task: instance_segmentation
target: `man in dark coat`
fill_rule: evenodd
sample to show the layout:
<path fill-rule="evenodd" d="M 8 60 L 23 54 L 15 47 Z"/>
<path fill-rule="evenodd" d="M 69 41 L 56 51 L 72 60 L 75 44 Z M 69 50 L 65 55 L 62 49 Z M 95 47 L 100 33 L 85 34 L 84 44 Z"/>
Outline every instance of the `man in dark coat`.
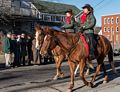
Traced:
<path fill-rule="evenodd" d="M 13 67 L 18 66 L 19 68 L 20 64 L 20 51 L 21 47 L 20 49 L 21 45 L 21 39 L 19 34 L 14 41 L 14 58 Z"/>
<path fill-rule="evenodd" d="M 31 36 L 29 34 L 27 37 L 27 45 L 28 57 L 28 64 L 31 65 L 31 61 L 33 61 L 33 57 L 32 44 L 32 40 L 33 40 Z"/>
<path fill-rule="evenodd" d="M 25 37 L 25 34 L 23 32 L 21 35 L 21 61 L 23 64 L 24 67 L 26 62 L 25 61 L 25 56 L 27 56 L 27 41 Z"/>
<path fill-rule="evenodd" d="M 94 52 L 95 50 L 95 45 L 93 45 L 97 42 L 95 42 L 94 33 L 94 28 L 96 24 L 96 19 L 93 13 L 93 7 L 92 9 L 91 5 L 87 4 L 81 8 L 83 8 L 83 13 L 80 15 L 79 20 L 79 31 L 83 33 L 87 38 L 89 38 L 90 53 L 90 58 L 91 60 L 95 58 Z"/>

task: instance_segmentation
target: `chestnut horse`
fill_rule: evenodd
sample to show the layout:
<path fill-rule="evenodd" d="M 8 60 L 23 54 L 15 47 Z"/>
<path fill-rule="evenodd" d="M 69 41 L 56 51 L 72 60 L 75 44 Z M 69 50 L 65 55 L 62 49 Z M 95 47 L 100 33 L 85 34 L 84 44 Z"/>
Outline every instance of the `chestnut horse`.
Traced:
<path fill-rule="evenodd" d="M 51 50 L 53 56 L 56 64 L 56 74 L 53 79 L 56 80 L 59 78 L 62 78 L 63 76 L 63 72 L 62 74 L 61 67 L 62 61 L 66 59 L 67 57 L 65 56 L 67 56 L 64 51 L 59 47 L 61 46 L 56 46 L 55 48 Z M 36 34 L 35 32 L 36 36 L 35 34 L 36 42 L 36 44 L 39 46 L 40 50 L 44 39 L 45 34 L 45 30 L 47 30 L 47 27 L 43 27 L 43 29 L 38 23 L 35 27 Z"/>
<path fill-rule="evenodd" d="M 80 68 L 80 76 L 83 81 L 85 85 L 90 86 L 92 87 L 94 82 L 96 78 L 96 77 L 100 71 L 101 67 L 103 68 L 104 76 L 104 81 L 102 82 L 107 82 L 108 80 L 108 76 L 106 72 L 105 66 L 103 61 L 107 54 L 108 56 L 109 62 L 111 65 L 113 71 L 115 72 L 115 67 L 113 61 L 113 52 L 111 44 L 109 40 L 103 36 L 99 36 L 99 39 L 97 44 L 95 53 L 98 65 L 97 63 L 97 65 L 96 72 L 92 78 L 93 79 L 89 82 L 85 79 L 84 74 L 84 70 L 86 63 L 86 62 L 88 58 L 86 55 L 87 52 L 83 42 L 84 41 L 80 39 L 80 35 L 79 34 L 81 33 L 68 33 L 60 32 L 56 31 L 51 28 L 47 28 L 50 29 L 46 32 L 46 36 L 44 37 L 44 41 L 42 45 L 42 47 L 40 51 L 41 55 L 46 55 L 49 49 L 54 49 L 56 45 L 60 46 L 62 50 L 66 53 L 67 53 L 69 66 L 70 70 L 70 74 L 71 78 L 70 80 L 70 84 L 67 91 L 70 92 L 71 92 L 74 86 L 74 73 L 76 65 L 77 64 L 79 64 Z M 50 48 L 51 47 L 53 48 Z"/>
<path fill-rule="evenodd" d="M 65 53 L 65 51 L 61 49 L 61 47 L 57 45 L 57 47 L 54 41 L 53 46 L 51 46 L 51 50 L 49 51 L 51 51 L 55 61 L 56 67 L 56 74 L 53 79 L 53 80 L 57 80 L 58 78 L 62 78 L 64 74 L 63 73 L 61 70 L 61 65 L 63 61 L 63 60 L 67 60 L 67 54 L 69 53 Z M 40 50 L 44 39 L 45 34 L 46 36 L 46 31 L 49 30 L 49 27 L 45 27 L 44 25 L 43 29 L 38 23 L 35 27 L 36 35 L 35 36 L 36 40 L 36 44 L 39 45 Z M 88 67 L 93 68 L 93 66 L 91 62 L 88 62 Z M 89 74 L 89 70 L 88 68 L 86 74 Z M 53 49 L 54 44 L 55 46 Z"/>

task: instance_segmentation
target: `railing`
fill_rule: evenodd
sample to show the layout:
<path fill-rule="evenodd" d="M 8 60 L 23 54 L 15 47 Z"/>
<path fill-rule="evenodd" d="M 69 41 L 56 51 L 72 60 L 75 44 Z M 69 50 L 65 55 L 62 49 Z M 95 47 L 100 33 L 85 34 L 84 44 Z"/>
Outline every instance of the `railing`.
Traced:
<path fill-rule="evenodd" d="M 65 15 L 57 14 L 52 14 L 44 13 L 40 13 L 40 19 L 41 21 L 50 22 L 63 22 L 65 19 Z"/>
<path fill-rule="evenodd" d="M 57 14 L 42 13 L 30 2 L 19 0 L 14 0 L 13 3 L 12 1 L 10 5 L 9 3 L 9 7 L 5 6 L 4 7 L 4 3 L 3 0 L 0 4 L 1 4 L 0 8 L 3 9 L 5 9 L 0 11 L 4 13 L 5 13 L 5 11 L 6 9 L 6 13 L 10 14 L 8 15 L 17 16 L 23 16 L 36 18 L 41 20 L 39 21 L 52 22 L 61 22 L 65 20 L 65 15 Z"/>

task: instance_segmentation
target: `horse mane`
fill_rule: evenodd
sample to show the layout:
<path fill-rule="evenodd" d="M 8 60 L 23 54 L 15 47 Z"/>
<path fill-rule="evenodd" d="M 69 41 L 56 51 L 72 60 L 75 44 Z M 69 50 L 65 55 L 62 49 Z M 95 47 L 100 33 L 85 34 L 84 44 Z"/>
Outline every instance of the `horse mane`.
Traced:
<path fill-rule="evenodd" d="M 54 41 L 55 42 L 60 45 L 62 45 L 60 46 L 64 48 L 62 49 L 66 52 L 70 51 L 72 48 L 72 46 L 73 48 L 75 44 L 78 42 L 79 38 L 80 38 L 79 33 L 70 33 L 59 31 L 54 30 L 50 27 L 46 27 L 45 32 L 46 30 L 46 33 L 52 36 L 52 38 Z M 67 47 L 64 47 L 65 45 Z M 64 46 L 63 45 L 64 43 Z M 73 45 L 73 44 L 74 44 L 74 45 Z"/>

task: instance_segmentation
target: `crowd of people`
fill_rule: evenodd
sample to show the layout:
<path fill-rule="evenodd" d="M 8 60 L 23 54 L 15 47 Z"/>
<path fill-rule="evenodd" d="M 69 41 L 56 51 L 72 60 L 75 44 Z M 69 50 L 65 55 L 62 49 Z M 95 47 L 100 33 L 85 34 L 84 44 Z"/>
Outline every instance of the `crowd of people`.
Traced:
<path fill-rule="evenodd" d="M 12 67 L 10 66 L 16 67 L 16 66 L 18 67 L 22 65 L 23 66 L 27 65 L 25 64 L 31 65 L 32 60 L 33 62 L 33 57 L 32 44 L 32 40 L 33 40 L 31 36 L 29 35 L 27 35 L 23 33 L 21 35 L 11 34 L 9 31 L 3 38 L 3 51 L 5 54 L 5 62 L 6 60 L 5 64 L 7 68 Z M 26 58 L 27 55 L 27 60 Z"/>

